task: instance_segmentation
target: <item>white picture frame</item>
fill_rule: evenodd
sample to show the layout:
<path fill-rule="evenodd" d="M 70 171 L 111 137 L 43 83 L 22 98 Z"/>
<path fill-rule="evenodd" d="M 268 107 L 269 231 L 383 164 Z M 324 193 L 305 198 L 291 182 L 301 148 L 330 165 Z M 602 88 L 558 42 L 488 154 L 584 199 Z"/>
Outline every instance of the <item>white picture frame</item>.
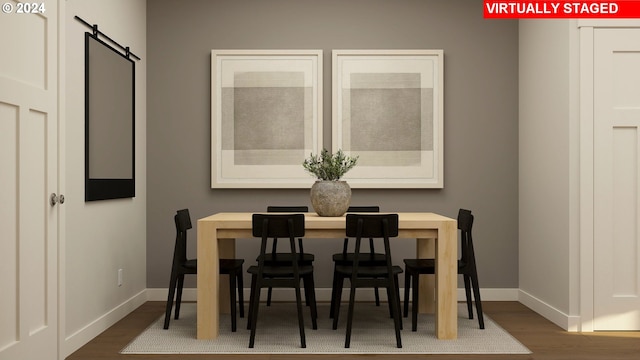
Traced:
<path fill-rule="evenodd" d="M 352 156 L 359 156 L 358 164 L 343 177 L 354 188 L 443 188 L 443 97 L 444 55 L 443 50 L 332 50 L 332 149 L 334 153 L 339 149 Z"/>
<path fill-rule="evenodd" d="M 322 84 L 323 50 L 211 50 L 211 188 L 309 188 L 315 180 L 303 169 L 302 162 L 312 153 L 321 152 L 323 123 L 322 110 Z"/>

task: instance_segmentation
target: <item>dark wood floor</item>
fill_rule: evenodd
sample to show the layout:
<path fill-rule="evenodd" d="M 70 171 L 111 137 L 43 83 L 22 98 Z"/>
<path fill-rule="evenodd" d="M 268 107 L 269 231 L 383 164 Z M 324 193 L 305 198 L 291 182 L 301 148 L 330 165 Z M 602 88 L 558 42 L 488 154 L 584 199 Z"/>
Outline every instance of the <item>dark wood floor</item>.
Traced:
<path fill-rule="evenodd" d="M 529 359 L 542 360 L 589 359 L 624 360 L 640 360 L 640 332 L 568 333 L 521 304 L 516 302 L 483 302 L 484 311 L 490 317 L 531 350 L 534 353 L 527 355 L 352 355 L 223 355 L 122 355 L 118 352 L 163 313 L 164 302 L 148 302 L 67 358 L 69 360 L 103 360 L 107 359 L 148 360 L 174 360 L 231 359 L 242 360 L 257 359 L 264 360 L 287 359 L 342 359 L 353 360 L 365 358 L 374 358 L 378 360 L 388 360 L 400 358 L 404 360 L 423 359 L 445 359 L 449 360 L 468 359 L 522 360 Z"/>

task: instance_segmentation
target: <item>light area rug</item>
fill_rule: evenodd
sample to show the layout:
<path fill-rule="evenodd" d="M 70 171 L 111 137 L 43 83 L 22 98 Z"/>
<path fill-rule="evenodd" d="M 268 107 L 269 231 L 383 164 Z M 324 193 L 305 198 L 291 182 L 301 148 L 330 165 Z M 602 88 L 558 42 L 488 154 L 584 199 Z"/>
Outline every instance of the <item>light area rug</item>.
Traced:
<path fill-rule="evenodd" d="M 246 318 L 238 318 L 237 332 L 231 332 L 230 317 L 225 314 L 220 316 L 220 336 L 213 340 L 196 340 L 196 306 L 192 303 L 183 303 L 179 320 L 172 319 L 168 330 L 163 329 L 164 315 L 153 323 L 120 352 L 124 354 L 287 354 L 304 353 L 327 354 L 531 354 L 530 350 L 485 315 L 485 330 L 479 329 L 477 319 L 467 319 L 466 304 L 460 304 L 458 312 L 458 338 L 454 340 L 438 340 L 435 336 L 433 315 L 419 314 L 417 332 L 411 332 L 411 318 L 403 318 L 402 348 L 396 347 L 394 326 L 386 305 L 377 308 L 374 303 L 356 303 L 350 348 L 344 348 L 347 311 L 346 303 L 342 307 L 337 331 L 332 329 L 332 320 L 328 318 L 329 304 L 318 304 L 318 330 L 312 330 L 308 306 L 304 308 L 305 320 L 306 348 L 301 348 L 295 303 L 273 303 L 269 308 L 262 303 L 259 310 L 255 344 L 253 349 L 248 348 L 250 331 L 246 329 Z"/>

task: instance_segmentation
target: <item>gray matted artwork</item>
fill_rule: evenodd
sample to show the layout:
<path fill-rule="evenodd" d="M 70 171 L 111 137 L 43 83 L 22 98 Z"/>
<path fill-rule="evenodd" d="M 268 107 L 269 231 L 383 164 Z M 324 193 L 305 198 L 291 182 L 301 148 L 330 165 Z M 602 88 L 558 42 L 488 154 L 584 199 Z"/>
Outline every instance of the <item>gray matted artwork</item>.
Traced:
<path fill-rule="evenodd" d="M 384 188 L 402 187 L 423 188 L 443 188 L 442 175 L 442 50 L 379 50 L 375 51 L 359 50 L 336 50 L 333 55 L 333 150 L 341 149 L 349 154 L 359 156 L 359 164 L 345 178 L 353 187 Z"/>
<path fill-rule="evenodd" d="M 300 165 L 311 152 L 317 152 L 321 142 L 321 51 L 244 51 L 240 54 L 236 51 L 213 50 L 212 58 L 212 187 L 251 187 L 260 188 L 283 187 L 308 187 L 313 182 Z"/>

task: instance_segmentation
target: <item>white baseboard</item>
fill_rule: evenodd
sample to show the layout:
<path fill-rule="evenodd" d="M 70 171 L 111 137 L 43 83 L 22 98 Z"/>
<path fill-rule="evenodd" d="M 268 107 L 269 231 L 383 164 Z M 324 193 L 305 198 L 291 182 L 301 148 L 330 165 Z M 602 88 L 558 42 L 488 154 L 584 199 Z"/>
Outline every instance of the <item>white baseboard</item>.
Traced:
<path fill-rule="evenodd" d="M 567 314 L 523 290 L 519 290 L 518 301 L 565 330 L 571 332 L 577 332 L 580 325 L 580 316 L 572 316 Z"/>
<path fill-rule="evenodd" d="M 481 291 L 481 297 L 483 301 L 518 301 L 518 289 L 506 288 L 500 288 L 496 289 L 490 288 L 483 288 Z M 295 301 L 295 297 L 293 289 L 274 289 L 272 295 L 272 301 Z M 152 289 L 147 289 L 147 297 L 149 301 L 166 301 L 168 294 L 168 288 L 154 288 Z M 357 301 L 374 301 L 375 298 L 373 289 L 359 289 L 357 293 Z M 329 302 L 331 297 L 331 288 L 316 288 L 316 299 L 320 302 Z M 184 288 L 182 297 L 183 301 L 196 301 L 196 288 Z M 463 301 L 466 299 L 464 289 L 458 289 L 458 301 Z M 249 289 L 245 288 L 243 293 L 246 301 L 249 299 Z M 348 291 L 344 290 L 342 296 L 343 301 L 348 301 Z M 266 302 L 266 289 L 261 294 L 261 300 Z M 386 292 L 382 292 L 381 299 L 386 300 Z M 404 292 L 404 288 L 400 288 L 400 296 L 403 297 Z"/>
<path fill-rule="evenodd" d="M 66 337 L 63 344 L 62 356 L 65 358 L 74 352 L 100 334 L 143 304 L 148 301 L 146 288 L 105 314 L 101 316 L 81 329 Z"/>

